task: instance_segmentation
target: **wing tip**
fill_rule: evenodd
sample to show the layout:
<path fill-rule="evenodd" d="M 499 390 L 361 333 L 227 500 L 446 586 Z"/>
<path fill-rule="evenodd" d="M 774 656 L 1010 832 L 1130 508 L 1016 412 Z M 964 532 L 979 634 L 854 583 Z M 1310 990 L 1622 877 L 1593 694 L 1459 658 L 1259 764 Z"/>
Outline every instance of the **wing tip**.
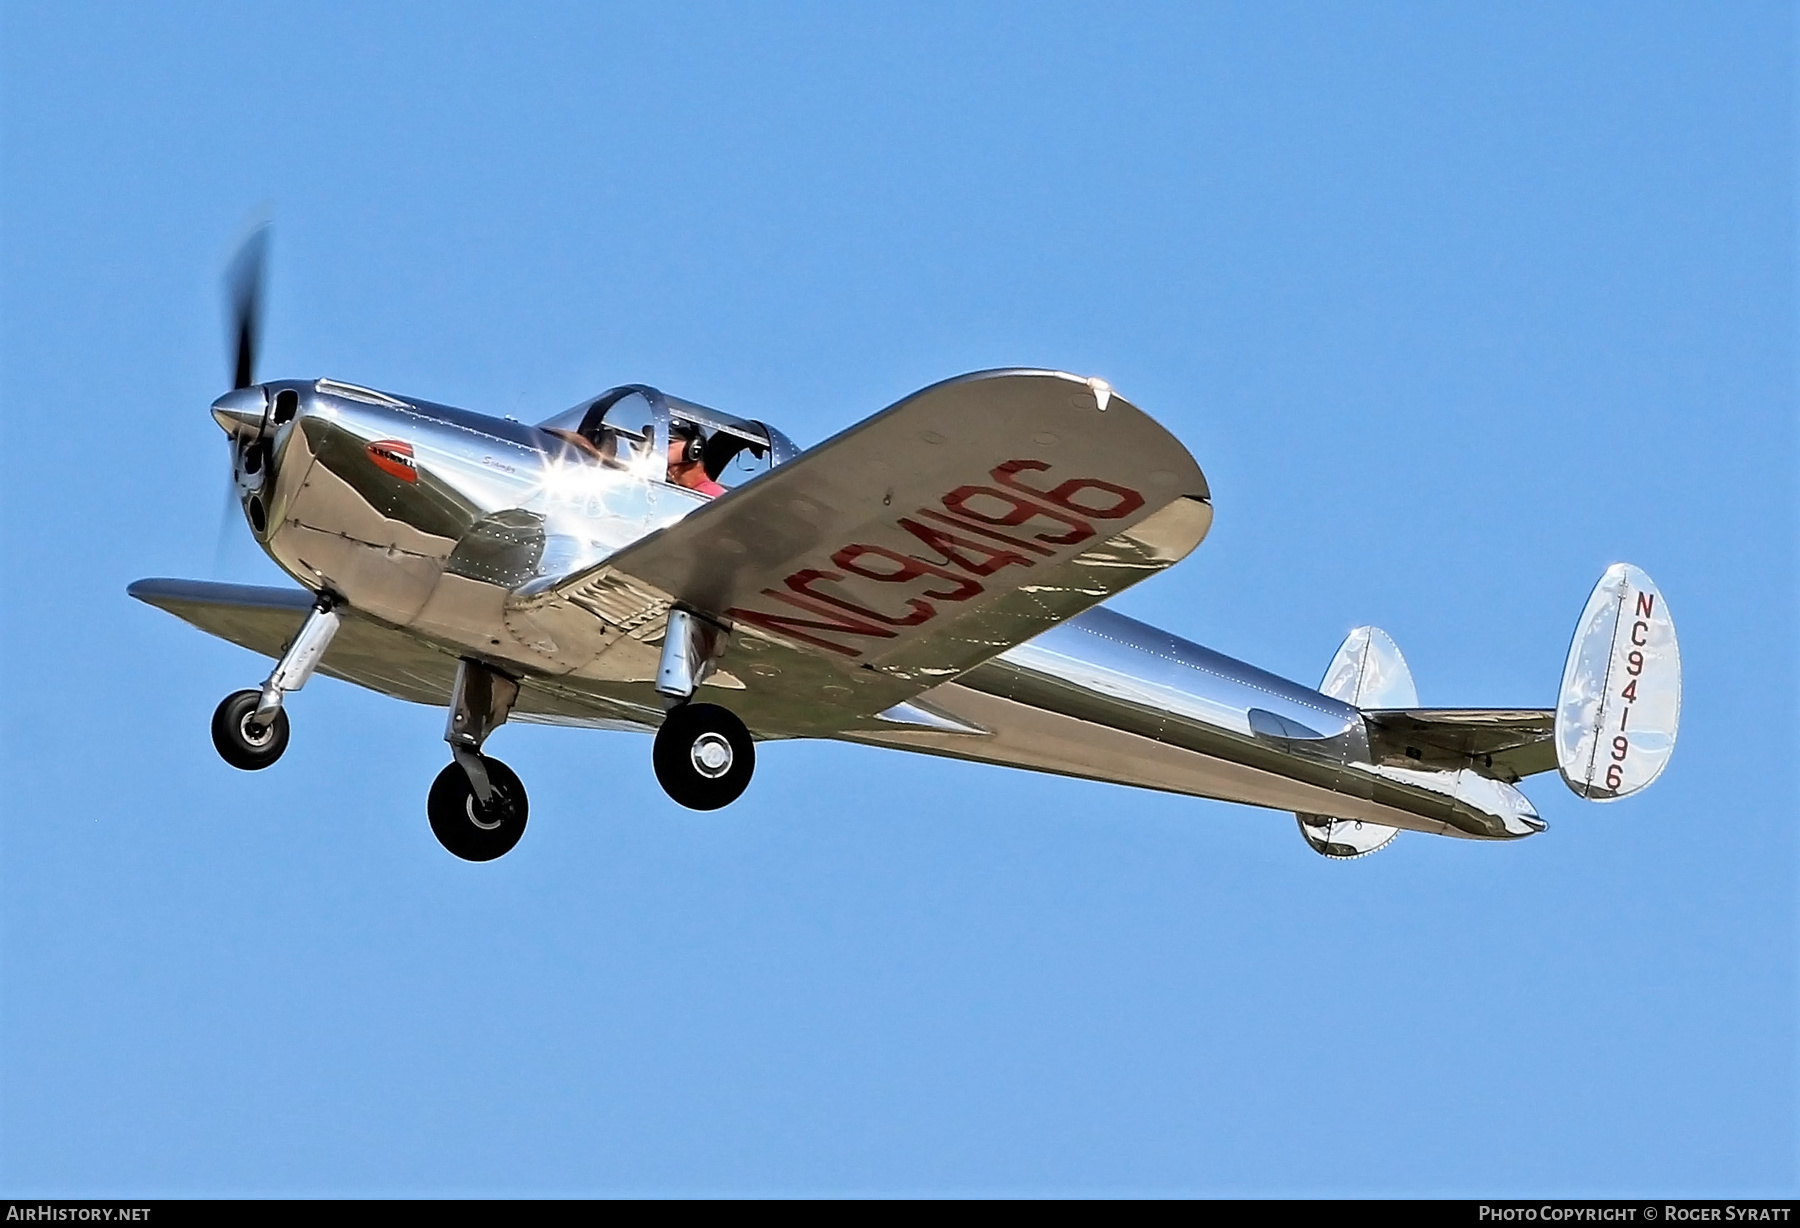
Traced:
<path fill-rule="evenodd" d="M 170 603 L 187 603 L 207 605 L 247 605 L 265 608 L 294 609 L 309 608 L 315 599 L 309 590 L 167 577 L 140 578 L 127 585 L 126 595 L 147 604 L 166 609 Z"/>

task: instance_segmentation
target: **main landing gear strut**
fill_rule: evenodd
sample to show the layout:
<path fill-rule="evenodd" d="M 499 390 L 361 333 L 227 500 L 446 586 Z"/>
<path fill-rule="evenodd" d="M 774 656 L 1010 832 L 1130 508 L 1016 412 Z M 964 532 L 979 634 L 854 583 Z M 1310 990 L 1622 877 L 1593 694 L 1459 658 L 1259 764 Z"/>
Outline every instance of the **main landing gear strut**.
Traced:
<path fill-rule="evenodd" d="M 289 723 L 282 704 L 287 693 L 301 689 L 315 670 L 340 625 L 334 597 L 322 592 L 300 629 L 260 690 L 243 690 L 226 697 L 216 709 L 211 724 L 215 747 L 226 763 L 243 770 L 259 770 L 274 764 L 285 751 L 289 738 Z"/>
<path fill-rule="evenodd" d="M 754 743 L 742 721 L 727 709 L 711 704 L 690 702 L 693 694 L 724 649 L 726 632 L 686 610 L 672 609 L 668 617 L 656 688 L 670 707 L 655 738 L 652 763 L 659 782 L 672 800 L 689 809 L 707 811 L 721 808 L 736 800 L 749 784 L 755 765 Z"/>

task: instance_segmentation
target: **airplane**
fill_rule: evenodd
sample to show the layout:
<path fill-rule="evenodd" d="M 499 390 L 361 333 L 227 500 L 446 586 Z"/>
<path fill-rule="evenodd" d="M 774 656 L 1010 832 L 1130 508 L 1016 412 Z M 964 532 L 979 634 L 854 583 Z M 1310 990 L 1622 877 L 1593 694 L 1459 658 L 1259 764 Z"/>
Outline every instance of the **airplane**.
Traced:
<path fill-rule="evenodd" d="M 229 442 L 235 496 L 254 540 L 299 586 L 267 587 L 178 579 L 139 579 L 128 594 L 277 662 L 263 684 L 226 696 L 211 721 L 216 750 L 230 766 L 257 771 L 277 762 L 289 742 L 288 697 L 317 672 L 445 712 L 451 760 L 428 790 L 427 818 L 442 847 L 465 861 L 492 861 L 517 845 L 530 812 L 523 782 L 483 745 L 507 721 L 653 732 L 652 769 L 670 799 L 695 811 L 719 810 L 746 791 L 761 742 L 821 737 L 1291 811 L 1307 846 L 1330 859 L 1355 859 L 1388 845 L 1400 829 L 1477 840 L 1517 840 L 1547 828 L 1517 783 L 1553 768 L 1579 797 L 1612 802 L 1647 787 L 1672 756 L 1680 707 L 1680 654 L 1666 601 L 1648 575 L 1627 563 L 1607 568 L 1581 614 L 1553 709 L 1422 708 L 1404 655 L 1381 629 L 1362 625 L 1351 632 L 1312 689 L 1105 608 L 1104 600 L 1180 561 L 1205 539 L 1215 514 L 1204 473 L 1180 441 L 1102 379 L 1023 367 L 980 371 L 930 386 L 804 451 L 775 428 L 635 384 L 617 386 L 533 425 L 330 379 L 255 380 L 267 230 L 246 241 L 228 275 L 234 385 L 210 409 Z"/>

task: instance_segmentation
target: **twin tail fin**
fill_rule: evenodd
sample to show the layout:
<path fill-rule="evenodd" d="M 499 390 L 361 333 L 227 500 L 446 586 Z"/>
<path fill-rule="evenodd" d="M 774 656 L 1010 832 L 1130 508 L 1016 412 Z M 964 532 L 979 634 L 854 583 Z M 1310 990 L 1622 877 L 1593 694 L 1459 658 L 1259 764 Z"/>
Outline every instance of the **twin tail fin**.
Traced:
<path fill-rule="evenodd" d="M 1327 668 L 1320 692 L 1363 709 L 1373 765 L 1450 772 L 1471 771 L 1507 791 L 1523 777 L 1555 768 L 1572 791 L 1587 800 L 1611 802 L 1641 791 L 1659 776 L 1672 756 L 1679 720 L 1681 681 L 1679 650 L 1666 600 L 1647 573 L 1624 562 L 1608 568 L 1594 589 L 1576 626 L 1554 710 L 1421 709 L 1410 670 L 1394 641 L 1377 627 L 1358 627 L 1350 633 Z M 1315 851 L 1338 860 L 1360 857 L 1386 846 L 1398 832 L 1394 827 L 1297 812 L 1301 834 Z"/>

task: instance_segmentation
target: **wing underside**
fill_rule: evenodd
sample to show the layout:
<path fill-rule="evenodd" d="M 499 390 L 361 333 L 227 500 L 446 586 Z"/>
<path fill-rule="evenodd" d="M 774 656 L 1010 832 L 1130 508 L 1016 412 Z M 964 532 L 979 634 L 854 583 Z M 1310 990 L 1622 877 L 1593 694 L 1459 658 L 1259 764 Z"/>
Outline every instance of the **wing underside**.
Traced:
<path fill-rule="evenodd" d="M 294 637 L 315 598 L 306 590 L 171 579 L 147 579 L 133 583 L 129 595 L 163 610 L 208 633 L 267 657 L 278 658 Z M 398 699 L 437 707 L 448 706 L 458 664 L 457 655 L 418 636 L 346 609 L 342 623 L 318 669 L 322 673 Z M 523 679 L 515 720 L 607 728 L 653 727 L 660 715 L 550 680 Z"/>

